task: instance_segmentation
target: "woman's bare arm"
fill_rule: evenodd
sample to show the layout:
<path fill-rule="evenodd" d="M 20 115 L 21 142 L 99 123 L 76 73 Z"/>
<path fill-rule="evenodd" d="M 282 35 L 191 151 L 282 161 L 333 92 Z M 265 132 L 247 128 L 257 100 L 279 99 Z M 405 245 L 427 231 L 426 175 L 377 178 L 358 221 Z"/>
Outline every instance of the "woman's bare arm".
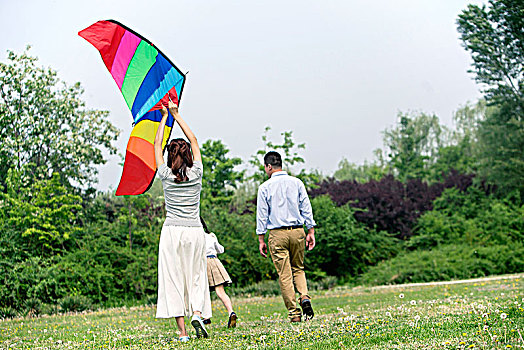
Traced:
<path fill-rule="evenodd" d="M 162 115 L 162 118 L 155 137 L 154 144 L 154 148 L 156 164 L 157 170 L 160 166 L 160 165 L 164 164 L 164 160 L 162 152 L 162 146 L 164 135 L 165 126 L 167 119 L 168 115 L 168 111 L 166 107 L 163 107 L 161 111 Z"/>
<path fill-rule="evenodd" d="M 202 162 L 202 159 L 198 143 L 196 137 L 186 123 L 182 118 L 178 112 L 178 106 L 171 101 L 169 101 L 169 110 L 187 138 L 190 143 L 193 155 L 194 161 Z"/>

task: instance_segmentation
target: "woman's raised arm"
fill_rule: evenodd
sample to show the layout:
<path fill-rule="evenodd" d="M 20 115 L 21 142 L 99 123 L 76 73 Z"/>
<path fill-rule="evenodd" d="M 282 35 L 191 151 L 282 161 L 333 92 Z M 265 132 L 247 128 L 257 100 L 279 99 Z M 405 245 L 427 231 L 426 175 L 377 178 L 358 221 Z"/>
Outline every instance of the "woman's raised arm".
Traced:
<path fill-rule="evenodd" d="M 196 137 L 184 120 L 182 118 L 178 112 L 178 106 L 171 101 L 169 101 L 169 110 L 187 138 L 190 143 L 193 155 L 194 161 L 202 162 L 202 159 L 198 143 Z"/>
<path fill-rule="evenodd" d="M 162 118 L 155 137 L 154 144 L 154 148 L 156 164 L 156 166 L 157 170 L 160 166 L 160 165 L 164 164 L 164 160 L 162 152 L 162 144 L 164 136 L 165 125 L 167 120 L 168 115 L 168 111 L 166 107 L 163 107 L 161 111 L 162 115 Z"/>

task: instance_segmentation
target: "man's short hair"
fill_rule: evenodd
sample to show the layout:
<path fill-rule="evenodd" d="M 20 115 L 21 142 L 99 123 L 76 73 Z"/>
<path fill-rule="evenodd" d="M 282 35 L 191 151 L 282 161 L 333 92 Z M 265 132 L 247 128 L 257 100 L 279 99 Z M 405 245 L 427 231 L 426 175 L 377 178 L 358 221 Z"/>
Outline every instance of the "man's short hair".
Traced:
<path fill-rule="evenodd" d="M 264 157 L 264 165 L 272 165 L 273 168 L 282 168 L 282 160 L 281 155 L 277 152 L 273 151 L 269 151 Z"/>

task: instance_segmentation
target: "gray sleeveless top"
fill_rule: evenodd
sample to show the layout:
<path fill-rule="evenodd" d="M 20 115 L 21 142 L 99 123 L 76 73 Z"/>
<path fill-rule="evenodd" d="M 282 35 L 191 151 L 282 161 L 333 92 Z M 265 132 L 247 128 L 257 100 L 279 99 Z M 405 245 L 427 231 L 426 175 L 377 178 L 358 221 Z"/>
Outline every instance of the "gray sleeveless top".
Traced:
<path fill-rule="evenodd" d="M 167 214 L 164 226 L 180 226 L 201 227 L 200 214 L 200 194 L 202 187 L 202 180 L 203 168 L 201 162 L 195 161 L 192 167 L 185 170 L 189 180 L 179 183 L 175 183 L 175 177 L 169 167 L 164 163 L 158 169 L 158 177 L 162 182 Z"/>

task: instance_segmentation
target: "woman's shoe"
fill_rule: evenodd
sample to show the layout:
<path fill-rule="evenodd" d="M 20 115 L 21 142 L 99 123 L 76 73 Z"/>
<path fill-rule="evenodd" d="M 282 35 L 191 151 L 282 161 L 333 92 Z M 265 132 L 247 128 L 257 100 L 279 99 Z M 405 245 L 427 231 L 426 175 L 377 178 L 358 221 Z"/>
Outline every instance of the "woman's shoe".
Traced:
<path fill-rule="evenodd" d="M 236 326 L 237 320 L 237 316 L 235 312 L 232 312 L 229 316 L 228 324 L 228 328 L 235 328 Z"/>
<path fill-rule="evenodd" d="M 211 319 L 204 319 L 203 322 L 204 325 L 208 325 L 211 324 Z"/>
<path fill-rule="evenodd" d="M 201 317 L 197 315 L 193 315 L 191 322 L 192 326 L 194 327 L 196 332 L 197 338 L 202 338 L 200 337 L 208 338 L 208 333 L 202 321 Z"/>
<path fill-rule="evenodd" d="M 188 342 L 190 338 L 188 337 L 190 336 L 180 336 L 178 340 L 180 342 Z"/>

